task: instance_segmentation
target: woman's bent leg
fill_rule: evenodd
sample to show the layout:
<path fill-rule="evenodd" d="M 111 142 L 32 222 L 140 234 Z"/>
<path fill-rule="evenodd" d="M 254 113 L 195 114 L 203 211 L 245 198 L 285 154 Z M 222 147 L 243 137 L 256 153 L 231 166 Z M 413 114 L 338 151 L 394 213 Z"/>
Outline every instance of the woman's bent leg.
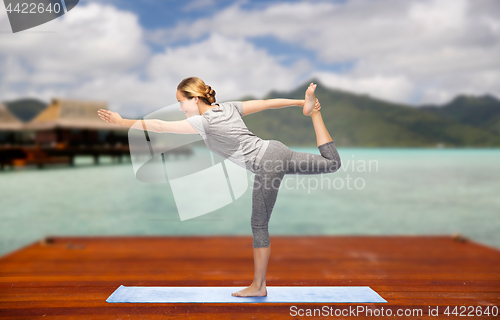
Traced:
<path fill-rule="evenodd" d="M 298 152 L 290 150 L 291 154 L 291 159 L 286 174 L 311 174 L 332 173 L 337 171 L 341 165 L 341 160 L 337 150 L 333 141 L 323 121 L 321 113 L 319 110 L 313 110 L 311 116 L 316 135 L 318 148 L 321 155 Z"/>
<path fill-rule="evenodd" d="M 333 141 L 318 146 L 321 155 L 299 152 L 290 150 L 291 152 L 291 159 L 288 165 L 286 174 L 311 174 L 332 173 L 338 171 L 341 165 L 341 159 Z"/>
<path fill-rule="evenodd" d="M 318 147 L 328 142 L 332 141 L 332 139 L 323 121 L 321 113 L 319 110 L 314 110 L 311 115 L 311 117 L 315 131 L 315 132 L 317 139 L 317 145 Z"/>

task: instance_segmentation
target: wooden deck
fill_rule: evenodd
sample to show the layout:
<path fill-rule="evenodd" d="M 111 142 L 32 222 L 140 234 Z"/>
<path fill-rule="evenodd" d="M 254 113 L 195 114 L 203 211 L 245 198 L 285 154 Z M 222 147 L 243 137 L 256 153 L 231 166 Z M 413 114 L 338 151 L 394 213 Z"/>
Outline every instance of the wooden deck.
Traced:
<path fill-rule="evenodd" d="M 104 300 L 120 285 L 131 286 L 248 286 L 253 278 L 253 254 L 251 237 L 226 236 L 206 237 L 110 237 L 51 237 L 6 255 L 0 258 L 0 319 L 272 319 L 315 318 L 295 315 L 289 307 L 294 306 L 306 312 L 314 308 L 331 307 L 331 318 L 367 318 L 365 312 L 349 317 L 335 316 L 335 312 L 363 307 L 373 312 L 391 309 L 392 317 L 374 316 L 370 319 L 447 319 L 459 317 L 443 314 L 447 306 L 466 306 L 465 316 L 472 307 L 493 310 L 500 307 L 500 251 L 496 249 L 459 238 L 448 236 L 331 236 L 297 237 L 271 236 L 271 252 L 267 280 L 267 286 L 369 286 L 383 297 L 388 303 L 345 304 L 337 303 L 290 304 L 246 303 L 211 304 L 189 303 L 167 304 L 137 303 L 108 303 Z M 395 317 L 398 309 L 409 310 L 422 308 L 423 316 Z M 428 316 L 428 308 L 439 310 L 439 317 Z M 492 319 L 499 317 L 481 315 L 469 318 Z"/>

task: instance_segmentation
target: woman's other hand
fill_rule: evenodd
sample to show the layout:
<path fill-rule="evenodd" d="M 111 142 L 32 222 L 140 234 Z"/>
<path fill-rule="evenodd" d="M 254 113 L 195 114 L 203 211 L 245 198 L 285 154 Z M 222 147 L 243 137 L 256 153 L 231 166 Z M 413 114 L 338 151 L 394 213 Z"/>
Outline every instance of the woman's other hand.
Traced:
<path fill-rule="evenodd" d="M 105 121 L 111 124 L 120 126 L 121 124 L 122 117 L 116 112 L 111 111 L 103 109 L 100 109 L 98 112 L 99 116 Z"/>

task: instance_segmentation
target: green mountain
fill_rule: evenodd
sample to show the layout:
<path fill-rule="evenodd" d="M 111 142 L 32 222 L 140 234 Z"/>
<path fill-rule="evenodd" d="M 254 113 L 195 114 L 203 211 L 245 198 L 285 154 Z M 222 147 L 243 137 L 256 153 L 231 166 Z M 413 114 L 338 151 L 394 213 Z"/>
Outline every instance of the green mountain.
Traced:
<path fill-rule="evenodd" d="M 12 114 L 13 114 L 19 119 L 24 122 L 27 122 L 31 120 L 35 117 L 43 110 L 47 107 L 47 103 L 37 99 L 28 98 L 19 99 L 14 101 L 5 101 L 3 102 L 7 107 Z"/>
<path fill-rule="evenodd" d="M 402 104 L 388 102 L 365 95 L 359 95 L 339 90 L 326 89 L 316 78 L 289 92 L 283 92 L 271 91 L 264 99 L 278 98 L 303 99 L 306 88 L 312 82 L 317 83 L 316 96 L 320 101 L 323 120 L 337 146 L 368 147 L 434 147 L 438 146 L 457 147 L 500 147 L 500 135 L 490 129 L 474 123 L 462 122 L 453 117 L 440 114 L 430 107 L 422 109 Z M 280 109 L 272 109 L 245 116 L 244 120 L 248 128 L 255 134 L 264 139 L 276 139 L 288 145 L 299 146 L 316 146 L 316 140 L 311 118 L 303 115 L 301 107 L 288 107 Z"/>
<path fill-rule="evenodd" d="M 306 88 L 312 82 L 317 83 L 316 96 L 320 101 L 322 117 L 336 145 L 346 147 L 434 147 L 438 146 L 455 147 L 500 147 L 500 101 L 489 95 L 478 97 L 460 95 L 448 103 L 441 106 L 427 105 L 418 108 L 403 104 L 393 103 L 373 98 L 367 95 L 360 95 L 340 90 L 328 89 L 315 78 L 289 92 L 272 91 L 263 99 L 280 98 L 303 99 Z M 303 115 L 301 107 L 290 107 L 281 109 L 273 109 L 245 116 L 244 120 L 247 126 L 253 133 L 266 140 L 275 139 L 291 146 L 316 146 L 316 138 L 311 118 Z M 27 122 L 34 118 L 47 104 L 39 100 L 26 98 L 5 103 L 10 111 L 22 121 Z M 254 98 L 246 97 L 239 100 L 249 100 Z"/>
<path fill-rule="evenodd" d="M 10 101 L 6 101 L 0 102 L 6 105 L 8 110 L 13 114 L 20 120 L 24 122 L 29 122 L 48 106 L 48 103 L 41 100 L 30 98 L 22 98 Z M 122 118 L 131 119 L 138 118 L 133 116 L 129 116 L 121 114 Z"/>
<path fill-rule="evenodd" d="M 479 97 L 460 95 L 449 103 L 442 106 L 424 106 L 419 109 L 434 113 L 463 124 L 470 125 L 492 131 L 497 134 L 500 134 L 500 101 L 494 97 L 489 95 L 486 95 Z"/>

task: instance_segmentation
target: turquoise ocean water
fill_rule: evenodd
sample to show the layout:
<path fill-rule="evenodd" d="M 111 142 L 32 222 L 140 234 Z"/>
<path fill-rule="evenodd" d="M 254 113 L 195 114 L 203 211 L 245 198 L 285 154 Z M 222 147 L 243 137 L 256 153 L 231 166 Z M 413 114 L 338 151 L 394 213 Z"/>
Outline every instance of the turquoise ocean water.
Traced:
<path fill-rule="evenodd" d="M 269 231 L 271 236 L 276 235 L 433 235 L 460 233 L 474 241 L 500 249 L 500 149 L 446 149 L 338 148 L 343 164 L 337 173 L 320 176 L 286 175 L 281 187 L 270 221 Z M 0 256 L 47 236 L 135 235 L 251 235 L 250 221 L 253 174 L 249 172 L 249 187 L 245 194 L 227 206 L 196 218 L 180 221 L 169 184 L 149 184 L 136 180 L 131 162 L 114 163 L 108 158 L 102 157 L 102 165 L 92 165 L 92 159 L 83 157 L 77 159 L 75 168 L 60 166 L 38 170 L 34 168 L 0 172 Z M 319 154 L 318 148 L 290 148 L 297 151 Z"/>

